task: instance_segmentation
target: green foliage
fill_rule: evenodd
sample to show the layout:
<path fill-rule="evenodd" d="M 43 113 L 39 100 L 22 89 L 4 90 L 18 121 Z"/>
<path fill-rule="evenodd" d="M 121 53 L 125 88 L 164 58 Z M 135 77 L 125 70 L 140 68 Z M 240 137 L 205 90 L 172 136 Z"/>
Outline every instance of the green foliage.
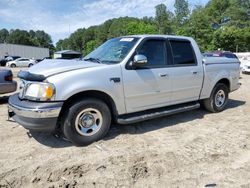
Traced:
<path fill-rule="evenodd" d="M 173 13 L 167 9 L 166 5 L 160 4 L 155 7 L 155 17 L 144 17 L 141 19 L 129 17 L 122 17 L 109 20 L 100 25 L 90 27 L 86 29 L 79 29 L 72 34 L 69 38 L 63 40 L 59 40 L 56 45 L 56 50 L 70 49 L 79 51 L 86 55 L 98 46 L 110 38 L 127 35 L 142 34 L 170 34 L 183 35 L 192 37 L 196 40 L 202 51 L 211 51 L 219 49 L 234 51 L 236 50 L 236 46 L 238 46 L 239 51 L 250 51 L 249 43 L 250 18 L 249 14 L 250 6 L 250 0 L 210 0 L 206 6 L 197 6 L 190 12 L 187 0 L 175 0 L 175 9 Z M 211 26 L 213 25 L 218 25 L 216 29 Z"/>
<path fill-rule="evenodd" d="M 2 43 L 6 42 L 7 37 L 8 39 L 9 33 L 7 29 L 1 29 L 0 32 L 0 43 Z"/>
<path fill-rule="evenodd" d="M 183 28 L 183 35 L 190 36 L 194 38 L 199 45 L 201 51 L 209 51 L 214 49 L 214 47 L 212 43 L 213 36 L 213 32 L 214 32 L 209 21 L 209 19 L 206 15 L 205 17 L 204 14 L 205 8 L 199 6 L 194 9 L 187 23 Z"/>
<path fill-rule="evenodd" d="M 154 20 L 151 18 L 145 17 L 142 19 L 127 17 L 121 17 L 119 18 L 111 19 L 98 26 L 93 26 L 86 29 L 79 29 L 72 34 L 69 38 L 63 40 L 59 40 L 56 45 L 56 50 L 70 49 L 79 51 L 86 55 L 90 52 L 108 39 L 125 35 L 144 34 L 157 34 L 157 31 Z"/>
<path fill-rule="evenodd" d="M 237 28 L 234 26 L 230 26 L 232 27 L 228 27 L 222 28 L 220 29 L 215 32 L 213 40 L 214 40 L 214 44 L 216 48 L 220 48 L 223 50 L 236 51 L 236 49 L 237 47 L 239 51 L 249 51 L 250 47 L 250 27 L 241 28 Z"/>
<path fill-rule="evenodd" d="M 144 34 L 168 34 L 183 35 L 192 37 L 196 40 L 202 51 L 211 51 L 219 49 L 235 51 L 236 47 L 241 51 L 250 51 L 250 0 L 210 0 L 206 6 L 197 6 L 190 12 L 187 0 L 175 0 L 174 8 L 175 7 L 174 13 L 168 10 L 165 4 L 160 4 L 155 7 L 155 17 L 143 17 L 142 19 L 130 17 L 123 17 L 111 19 L 106 21 L 102 24 L 97 26 L 92 26 L 88 28 L 81 28 L 72 33 L 68 38 L 59 40 L 56 44 L 56 49 L 54 47 L 50 36 L 43 31 L 26 31 L 17 29 L 9 31 L 5 29 L 0 29 L 0 43 L 6 42 L 10 43 L 30 45 L 49 48 L 52 54 L 54 50 L 59 50 L 71 49 L 81 52 L 86 55 L 101 44 L 110 38 L 127 35 Z M 217 27 L 212 27 L 214 25 Z"/>
<path fill-rule="evenodd" d="M 167 10 L 167 9 L 166 5 L 162 4 L 160 4 L 155 7 L 156 10 L 155 21 L 158 31 L 159 34 L 172 34 L 172 29 L 171 24 L 172 26 L 172 21 L 173 13 Z"/>
<path fill-rule="evenodd" d="M 178 25 L 181 26 L 185 23 L 188 18 L 188 17 L 190 13 L 189 7 L 188 5 L 188 1 L 186 0 L 175 0 L 175 5 L 174 3 L 175 11 L 175 17 L 177 18 L 175 18 Z"/>
<path fill-rule="evenodd" d="M 86 49 L 84 55 L 85 55 L 89 54 L 92 50 L 96 48 L 100 45 L 98 41 L 94 40 L 92 40 L 86 43 Z"/>
<path fill-rule="evenodd" d="M 129 23 L 128 23 L 127 27 L 126 31 L 127 29 L 127 33 L 128 35 L 143 34 L 153 34 L 157 33 L 156 28 L 154 25 L 139 21 L 133 21 Z"/>
<path fill-rule="evenodd" d="M 45 33 L 45 32 L 40 30 L 36 31 L 30 30 L 28 33 L 28 31 L 16 29 L 17 30 L 11 30 L 9 31 L 5 29 L 1 29 L 0 32 L 0 43 L 4 43 L 4 42 L 12 44 L 18 44 L 35 46 L 40 47 L 49 48 L 50 50 L 50 54 L 52 54 L 55 49 L 52 43 L 52 40 L 49 34 Z"/>

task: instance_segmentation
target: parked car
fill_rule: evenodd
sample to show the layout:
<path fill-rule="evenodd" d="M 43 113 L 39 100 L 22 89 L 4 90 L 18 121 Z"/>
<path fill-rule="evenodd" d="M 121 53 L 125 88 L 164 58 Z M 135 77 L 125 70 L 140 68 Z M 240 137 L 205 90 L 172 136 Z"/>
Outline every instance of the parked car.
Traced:
<path fill-rule="evenodd" d="M 32 59 L 26 58 L 20 58 L 16 59 L 17 60 L 7 62 L 6 66 L 13 67 L 11 68 L 16 67 L 30 67 L 34 65 L 35 63 L 36 65 L 36 61 Z"/>
<path fill-rule="evenodd" d="M 2 66 L 6 66 L 6 64 L 8 61 L 12 61 L 17 59 L 21 57 L 19 56 L 5 56 L 4 58 L 0 60 L 0 65 Z"/>
<path fill-rule="evenodd" d="M 203 53 L 203 56 L 206 57 L 224 57 L 238 59 L 238 58 L 234 53 L 227 51 L 217 51 L 213 52 L 207 52 Z"/>
<path fill-rule="evenodd" d="M 12 92 L 16 91 L 17 85 L 16 81 L 13 81 L 13 75 L 11 71 L 11 70 L 4 69 L 0 69 L 0 94 L 3 94 Z"/>
<path fill-rule="evenodd" d="M 225 109 L 228 101 L 228 94 L 239 88 L 239 60 L 231 58 L 206 58 L 204 61 L 197 44 L 192 38 L 163 35 L 135 35 L 110 39 L 85 57 L 83 61 L 79 60 L 52 60 L 46 60 L 32 67 L 28 70 L 18 73 L 22 83 L 22 88 L 19 94 L 15 94 L 9 98 L 9 116 L 24 127 L 31 130 L 42 131 L 56 131 L 61 130 L 67 139 L 77 145 L 86 145 L 103 138 L 109 130 L 112 120 L 121 124 L 128 124 L 199 108 L 202 103 L 209 112 L 219 112 Z"/>
<path fill-rule="evenodd" d="M 242 73 L 250 73 L 250 57 L 243 57 L 240 59 L 241 63 L 241 67 Z"/>
<path fill-rule="evenodd" d="M 18 56 L 5 56 L 5 58 L 7 62 L 10 61 L 16 60 L 17 59 L 22 57 Z"/>

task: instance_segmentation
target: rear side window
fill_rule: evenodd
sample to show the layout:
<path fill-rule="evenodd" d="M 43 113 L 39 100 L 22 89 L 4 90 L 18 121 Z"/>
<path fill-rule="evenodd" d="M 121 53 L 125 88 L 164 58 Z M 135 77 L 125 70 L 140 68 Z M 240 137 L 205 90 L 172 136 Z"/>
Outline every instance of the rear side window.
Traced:
<path fill-rule="evenodd" d="M 195 57 L 191 43 L 188 41 L 171 40 L 170 43 L 172 51 L 173 57 L 173 64 L 176 65 L 194 65 L 196 64 Z"/>

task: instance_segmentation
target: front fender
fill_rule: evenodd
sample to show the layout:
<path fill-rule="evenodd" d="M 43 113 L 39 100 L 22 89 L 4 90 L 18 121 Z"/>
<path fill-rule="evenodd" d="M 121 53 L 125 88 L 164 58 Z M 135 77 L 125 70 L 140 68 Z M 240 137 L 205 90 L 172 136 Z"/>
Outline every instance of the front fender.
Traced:
<path fill-rule="evenodd" d="M 98 91 L 105 93 L 111 97 L 115 103 L 118 113 L 118 114 L 122 114 L 126 112 L 124 100 L 123 87 L 121 75 L 121 70 L 119 65 L 109 65 L 105 66 L 89 69 L 81 69 L 67 72 L 51 76 L 46 80 L 54 84 L 56 88 L 56 95 L 55 100 L 60 101 L 64 101 L 74 95 L 82 92 L 87 91 L 93 90 Z M 110 78 L 120 78 L 120 82 L 115 82 Z"/>

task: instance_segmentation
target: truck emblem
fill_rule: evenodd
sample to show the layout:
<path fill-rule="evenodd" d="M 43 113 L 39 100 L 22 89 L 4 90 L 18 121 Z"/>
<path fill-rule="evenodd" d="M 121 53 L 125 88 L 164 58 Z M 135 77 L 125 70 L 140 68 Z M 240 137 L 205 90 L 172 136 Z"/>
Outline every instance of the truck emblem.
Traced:
<path fill-rule="evenodd" d="M 119 83 L 120 82 L 120 78 L 118 77 L 113 77 L 115 78 L 110 78 L 110 81 L 113 81 L 115 83 Z"/>

